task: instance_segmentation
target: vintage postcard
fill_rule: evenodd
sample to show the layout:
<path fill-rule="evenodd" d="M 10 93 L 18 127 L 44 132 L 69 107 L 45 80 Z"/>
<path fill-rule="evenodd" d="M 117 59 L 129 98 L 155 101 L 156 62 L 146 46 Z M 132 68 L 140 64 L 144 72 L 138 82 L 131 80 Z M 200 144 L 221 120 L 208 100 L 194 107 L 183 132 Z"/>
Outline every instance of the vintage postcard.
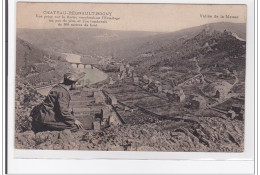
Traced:
<path fill-rule="evenodd" d="M 245 100 L 246 42 L 246 19 L 247 9 L 246 5 L 139 4 L 93 3 L 47 3 L 17 2 L 16 39 L 15 143 L 15 149 L 49 150 L 130 151 L 177 152 L 244 152 Z"/>

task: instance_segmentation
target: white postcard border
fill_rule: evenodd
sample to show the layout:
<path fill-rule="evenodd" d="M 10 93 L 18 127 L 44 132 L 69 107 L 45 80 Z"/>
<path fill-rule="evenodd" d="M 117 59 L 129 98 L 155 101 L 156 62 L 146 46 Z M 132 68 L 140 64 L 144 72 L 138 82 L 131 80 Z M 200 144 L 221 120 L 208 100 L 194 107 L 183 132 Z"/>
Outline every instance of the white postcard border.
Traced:
<path fill-rule="evenodd" d="M 188 163 L 188 167 L 193 168 L 192 164 L 198 165 L 192 173 L 207 173 L 211 170 L 215 170 L 220 173 L 229 172 L 228 167 L 220 169 L 220 166 L 235 164 L 237 165 L 232 167 L 235 172 L 246 173 L 248 169 L 252 169 L 254 162 L 254 110 L 255 112 L 253 103 L 254 99 L 254 26 L 254 0 L 232 0 L 228 1 L 222 0 L 215 1 L 209 0 L 197 0 L 196 3 L 203 4 L 247 4 L 247 31 L 246 76 L 245 125 L 245 151 L 242 153 L 203 153 L 199 152 L 194 153 L 180 152 L 147 152 L 95 151 L 68 151 L 28 150 L 18 150 L 14 149 L 14 118 L 15 80 L 15 58 L 16 28 L 16 4 L 17 0 L 9 1 L 9 26 L 8 71 L 8 165 L 9 173 L 17 173 L 21 172 L 32 173 L 66 173 L 81 173 L 90 172 L 107 173 L 120 173 L 123 169 L 118 167 L 121 163 L 119 159 L 139 159 L 134 163 L 130 160 L 122 161 L 131 166 L 121 165 L 129 173 L 133 173 L 138 169 L 128 169 L 133 167 L 141 161 L 148 173 L 152 171 L 156 173 L 154 166 L 159 165 L 164 167 L 163 162 L 167 165 L 172 166 L 173 169 L 164 168 L 169 172 L 177 172 L 191 173 L 190 169 L 179 169 Z M 111 1 L 108 0 L 98 1 L 87 1 L 90 2 L 108 2 L 123 3 L 127 2 L 136 3 L 194 3 L 194 1 L 184 1 L 170 0 L 158 2 L 154 0 L 144 1 L 146 0 L 124 1 L 117 0 Z M 103 171 L 96 164 L 104 165 L 107 170 Z M 151 164 L 145 163 L 144 159 L 149 159 Z M 52 1 L 53 2 L 65 2 L 60 0 Z M 103 159 L 118 159 L 112 161 Z M 40 0 L 39 2 L 47 2 L 49 1 Z M 78 0 L 78 2 L 86 2 L 83 0 Z M 67 2 L 76 2 L 74 1 L 64 1 Z M 159 161 L 163 159 L 169 160 Z M 180 160 L 173 162 L 173 160 Z M 37 2 L 35 0 L 31 2 Z M 209 167 L 206 167 L 207 163 Z"/>

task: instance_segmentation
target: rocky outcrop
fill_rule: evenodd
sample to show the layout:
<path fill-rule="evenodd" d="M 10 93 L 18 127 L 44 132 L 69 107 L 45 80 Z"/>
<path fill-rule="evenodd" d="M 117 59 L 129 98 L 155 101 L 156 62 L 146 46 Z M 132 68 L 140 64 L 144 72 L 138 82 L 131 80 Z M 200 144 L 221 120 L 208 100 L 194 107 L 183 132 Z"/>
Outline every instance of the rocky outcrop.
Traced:
<path fill-rule="evenodd" d="M 59 150 L 99 150 L 122 151 L 203 151 L 201 152 L 214 151 L 225 151 L 239 152 L 243 151 L 243 128 L 240 121 L 234 121 L 231 125 L 231 121 L 218 118 L 207 117 L 208 113 L 205 117 L 195 117 L 190 119 L 186 119 L 174 122 L 168 120 L 157 122 L 152 124 L 136 125 L 123 125 L 115 127 L 111 127 L 101 131 L 90 130 L 86 131 L 80 131 L 73 133 L 68 130 L 60 131 L 54 131 L 40 132 L 36 134 L 31 131 L 16 133 L 16 149 L 36 149 Z M 210 125 L 211 127 L 206 127 Z"/>
<path fill-rule="evenodd" d="M 16 79 L 16 83 L 15 102 L 15 115 L 16 113 L 15 120 L 15 128 L 16 132 L 23 132 L 31 129 L 31 122 L 30 113 L 34 106 L 35 106 L 41 103 L 44 98 L 44 96 L 43 96 L 33 89 L 27 82 L 23 81 L 17 76 Z"/>

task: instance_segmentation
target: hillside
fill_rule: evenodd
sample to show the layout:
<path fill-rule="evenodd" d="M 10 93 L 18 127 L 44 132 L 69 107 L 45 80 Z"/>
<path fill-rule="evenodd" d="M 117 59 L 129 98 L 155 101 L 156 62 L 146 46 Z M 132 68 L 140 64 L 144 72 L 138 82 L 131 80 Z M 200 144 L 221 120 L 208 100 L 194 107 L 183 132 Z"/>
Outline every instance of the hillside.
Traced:
<path fill-rule="evenodd" d="M 104 55 L 108 55 L 111 56 L 114 52 L 113 42 L 116 43 L 116 48 L 118 43 L 117 41 L 121 41 L 123 43 L 127 40 L 135 40 L 141 37 L 150 36 L 156 34 L 152 32 L 124 31 L 116 31 L 101 29 L 73 29 L 66 28 L 62 29 L 36 29 L 38 30 L 30 29 L 17 29 L 17 36 L 31 43 L 36 46 L 45 50 L 50 50 L 58 52 L 69 52 L 87 54 L 91 55 L 95 55 L 95 53 L 100 53 Z"/>
<path fill-rule="evenodd" d="M 17 45 L 19 53 L 18 60 L 23 77 L 17 77 L 16 94 L 16 132 L 15 145 L 17 149 L 82 150 L 133 151 L 157 151 L 206 152 L 244 152 L 245 89 L 246 47 L 245 24 L 215 23 L 187 29 L 170 33 L 130 32 L 99 30 L 62 29 L 56 30 L 30 30 L 32 35 L 30 36 L 27 29 L 17 35 L 28 38 L 26 42 L 18 39 Z M 37 93 L 32 85 L 37 86 L 38 82 L 47 82 L 53 79 L 52 75 L 60 75 L 71 67 L 62 57 L 56 54 L 62 52 L 70 52 L 81 55 L 91 55 L 93 59 L 97 58 L 100 62 L 94 66 L 107 73 L 109 78 L 94 85 L 70 91 L 72 99 L 69 107 L 75 109 L 75 117 L 86 116 L 86 111 L 95 119 L 100 119 L 97 127 L 88 122 L 92 127 L 85 130 L 72 133 L 68 130 L 60 131 L 34 132 L 30 130 L 30 111 L 35 105 L 39 104 L 44 97 Z M 23 80 L 38 80 L 36 84 L 29 82 L 31 84 L 19 83 Z M 119 123 L 113 125 L 113 115 L 120 119 Z M 98 91 L 103 97 L 95 95 Z M 103 110 L 109 108 L 105 115 Z M 34 60 L 29 64 L 28 59 Z M 47 72 L 48 77 L 40 78 L 44 77 Z M 89 113 L 93 109 L 95 113 Z M 51 49 L 51 54 L 47 54 Z M 35 36 L 39 37 L 36 41 Z"/>
<path fill-rule="evenodd" d="M 136 74 L 152 76 L 156 79 L 163 82 L 168 82 L 172 87 L 183 82 L 196 75 L 201 73 L 211 81 L 226 80 L 232 84 L 234 80 L 232 73 L 235 71 L 241 84 L 245 82 L 245 60 L 246 42 L 238 39 L 234 36 L 232 32 L 225 30 L 221 32 L 204 28 L 196 35 L 186 39 L 175 40 L 170 43 L 166 44 L 158 49 L 149 51 L 132 58 L 129 62 L 136 67 Z M 243 88 L 237 84 L 240 88 L 239 92 L 243 92 Z"/>
<path fill-rule="evenodd" d="M 188 38 L 198 34 L 201 30 L 207 27 L 211 30 L 222 31 L 227 30 L 235 33 L 241 38 L 245 39 L 246 28 L 246 24 L 224 23 L 214 23 L 182 30 L 173 32 L 166 33 L 150 32 L 128 31 L 122 31 L 99 29 L 36 29 L 38 30 L 30 29 L 17 29 L 17 36 L 23 39 L 44 50 L 49 50 L 59 52 L 70 52 L 95 56 L 99 53 L 99 56 L 112 56 L 117 57 L 120 59 L 130 58 L 139 54 L 147 52 L 150 50 L 154 50 L 164 46 L 170 44 L 174 41 Z"/>
<path fill-rule="evenodd" d="M 149 37 L 145 37 L 140 39 L 142 42 L 137 43 L 135 49 L 131 49 L 127 51 L 129 52 L 127 53 L 132 52 L 132 55 L 128 54 L 124 56 L 129 57 L 131 57 L 136 56 L 140 54 L 147 53 L 151 53 L 156 50 L 159 50 L 165 47 L 171 47 L 173 48 L 176 42 L 187 40 L 191 39 L 200 33 L 203 29 L 207 29 L 210 34 L 214 31 L 223 32 L 224 30 L 229 31 L 233 33 L 235 33 L 240 37 L 244 39 L 246 39 L 246 24 L 224 23 L 211 23 L 213 24 L 209 24 L 190 28 L 168 33 L 163 33 L 155 35 Z M 123 54 L 118 54 L 121 55 Z"/>
<path fill-rule="evenodd" d="M 16 66 L 18 73 L 22 73 L 26 74 L 27 72 L 31 67 L 33 65 L 37 63 L 41 63 L 46 62 L 47 54 L 45 53 L 41 50 L 31 45 L 30 43 L 23 40 L 19 38 L 17 38 L 16 43 Z"/>
<path fill-rule="evenodd" d="M 31 44 L 30 43 L 19 38 L 17 38 L 16 45 L 16 72 L 17 76 L 24 77 L 23 79 L 24 81 L 28 81 L 31 85 L 36 86 L 48 85 L 51 84 L 56 83 L 60 81 L 64 73 L 65 72 L 72 69 L 70 63 L 69 65 L 63 57 L 63 56 L 53 52 L 48 52 L 40 49 Z"/>

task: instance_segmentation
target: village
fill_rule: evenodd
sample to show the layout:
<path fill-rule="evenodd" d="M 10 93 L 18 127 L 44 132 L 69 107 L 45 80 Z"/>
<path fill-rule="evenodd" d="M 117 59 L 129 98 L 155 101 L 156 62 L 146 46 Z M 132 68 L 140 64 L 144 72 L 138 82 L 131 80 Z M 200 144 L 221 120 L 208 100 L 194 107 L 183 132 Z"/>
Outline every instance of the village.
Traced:
<path fill-rule="evenodd" d="M 84 82 L 80 82 L 79 89 L 72 91 L 72 97 L 71 106 L 77 119 L 81 121 L 86 129 L 102 130 L 110 126 L 115 126 L 125 124 L 131 124 L 129 125 L 152 123 L 165 119 L 172 120 L 179 118 L 195 116 L 200 116 L 206 111 L 213 114 L 218 113 L 221 117 L 233 120 L 244 120 L 244 99 L 236 93 L 232 92 L 232 86 L 237 83 L 236 79 L 233 85 L 223 80 L 219 82 L 208 82 L 206 76 L 200 73 L 188 79 L 172 88 L 148 75 L 138 76 L 134 67 L 129 64 L 125 65 L 121 64 L 118 73 L 111 74 L 107 81 L 104 81 L 100 87 L 96 88 L 84 86 Z M 196 88 L 194 92 L 194 85 Z"/>

